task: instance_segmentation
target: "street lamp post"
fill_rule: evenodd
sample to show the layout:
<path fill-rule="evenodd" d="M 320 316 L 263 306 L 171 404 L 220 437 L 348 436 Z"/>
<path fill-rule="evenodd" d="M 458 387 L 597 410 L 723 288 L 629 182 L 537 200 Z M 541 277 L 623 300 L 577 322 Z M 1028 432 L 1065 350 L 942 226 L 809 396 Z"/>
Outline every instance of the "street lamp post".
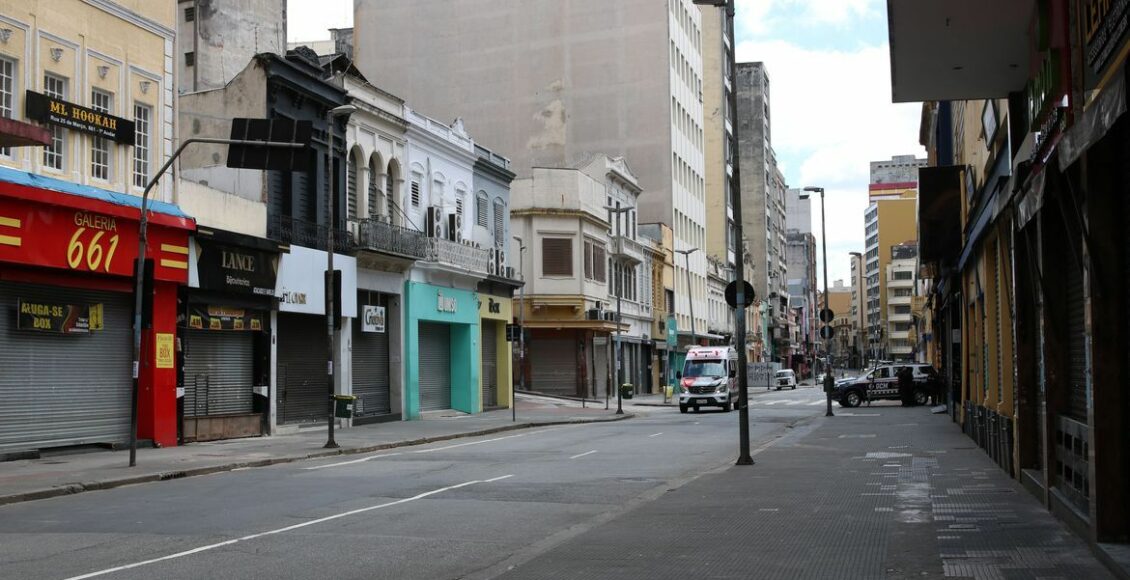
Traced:
<path fill-rule="evenodd" d="M 519 247 L 520 274 L 523 283 L 520 289 L 519 333 L 519 347 L 520 351 L 519 356 L 519 382 L 520 390 L 525 390 L 525 368 L 524 361 L 525 357 L 524 338 L 525 334 L 524 323 L 524 289 L 525 285 L 524 272 L 524 252 L 526 248 L 520 236 L 513 236 L 514 240 L 518 241 Z M 511 384 L 512 392 L 511 402 L 512 412 L 512 421 L 516 422 L 516 393 L 513 392 L 513 384 Z"/>
<path fill-rule="evenodd" d="M 334 434 L 335 355 L 334 338 L 334 328 L 335 324 L 334 309 L 336 291 L 334 261 L 335 202 L 334 181 L 336 174 L 334 166 L 334 150 L 335 118 L 349 115 L 357 110 L 356 106 L 345 104 L 329 110 L 326 118 L 328 149 L 326 170 L 329 174 L 327 198 L 327 264 L 325 288 L 326 298 L 325 302 L 327 333 L 327 381 L 329 401 L 329 411 L 327 419 L 328 435 L 324 448 L 338 448 Z"/>
<path fill-rule="evenodd" d="M 621 281 L 618 277 L 613 287 L 616 288 L 617 310 L 616 322 L 617 326 L 613 345 L 614 375 L 618 384 L 620 371 L 620 342 L 619 338 L 621 333 L 621 299 L 623 288 Z M 631 211 L 635 207 L 618 207 L 604 206 L 610 213 L 616 215 L 617 263 L 621 260 L 622 254 L 623 238 L 621 232 L 621 222 L 620 215 Z M 615 385 L 617 392 L 617 415 L 623 414 L 621 385 Z M 693 326 L 693 314 L 692 316 L 692 328 Z"/>
<path fill-rule="evenodd" d="M 821 203 L 821 235 L 823 270 L 824 294 L 824 301 L 823 308 L 825 312 L 829 310 L 828 278 L 827 269 L 826 224 L 826 219 L 824 199 L 824 187 L 805 187 L 804 192 L 819 192 Z M 826 395 L 826 416 L 834 416 L 832 408 L 832 393 L 834 382 L 832 375 L 831 363 L 829 353 L 829 339 L 824 337 L 822 332 L 821 336 L 825 359 L 823 384 Z"/>
<path fill-rule="evenodd" d="M 745 338 L 745 317 L 747 300 L 752 300 L 753 296 L 745 297 L 745 272 L 744 247 L 735 253 L 736 289 L 735 335 L 739 337 L 737 380 L 739 387 L 739 457 L 736 463 L 740 465 L 753 465 L 753 460 L 750 452 L 747 371 L 747 360 Z M 728 96 L 729 108 L 735 118 L 738 113 L 738 103 L 736 93 L 737 67 L 736 58 L 736 39 L 734 31 L 735 9 L 735 0 L 693 0 L 697 4 L 708 4 L 725 9 L 726 27 L 729 40 L 728 54 L 731 85 Z M 734 226 L 736 239 L 740 245 L 744 239 L 742 204 L 740 184 L 740 168 L 738 132 L 739 122 L 731 122 L 731 149 L 734 153 L 734 158 L 729 194 L 734 214 L 737 218 Z"/>
<path fill-rule="evenodd" d="M 693 293 L 691 289 L 691 279 L 689 261 L 689 255 L 699 250 L 693 246 L 692 248 L 681 250 L 676 250 L 676 252 L 684 255 L 686 266 L 687 291 L 691 328 L 691 345 L 697 345 L 697 340 L 693 307 Z"/>

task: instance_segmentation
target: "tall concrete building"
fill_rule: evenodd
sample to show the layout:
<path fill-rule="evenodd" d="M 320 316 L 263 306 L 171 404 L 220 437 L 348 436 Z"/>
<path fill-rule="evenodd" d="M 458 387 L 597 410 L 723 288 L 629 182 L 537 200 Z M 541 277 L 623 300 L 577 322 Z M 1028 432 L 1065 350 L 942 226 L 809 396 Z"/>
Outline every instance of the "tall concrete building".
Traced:
<path fill-rule="evenodd" d="M 888 306 L 888 288 L 887 267 L 892 258 L 892 247 L 917 239 L 917 204 L 918 168 L 925 166 L 928 161 L 910 155 L 894 156 L 889 160 L 871 162 L 871 184 L 869 188 L 870 204 L 865 213 L 865 240 L 864 271 L 866 291 L 866 327 L 871 357 L 887 357 L 890 337 L 887 318 Z"/>
<path fill-rule="evenodd" d="M 852 332 L 851 342 L 852 348 L 852 361 L 848 363 L 854 368 L 863 366 L 863 357 L 866 352 L 866 292 L 863 254 L 859 252 L 850 252 L 851 316 L 850 320 Z"/>
<path fill-rule="evenodd" d="M 725 15 L 722 9 L 702 6 L 703 106 L 707 241 L 707 251 L 710 256 L 733 267 L 738 246 L 734 231 L 735 219 L 730 197 L 730 186 L 733 167 L 732 137 L 733 133 L 733 115 L 730 109 L 730 92 L 733 87 L 729 64 L 729 51 L 730 41 L 725 24 Z"/>
<path fill-rule="evenodd" d="M 891 259 L 885 270 L 888 296 L 886 316 L 888 357 L 894 360 L 909 361 L 914 360 L 917 341 L 912 337 L 913 323 L 913 303 L 916 295 L 917 281 L 918 252 L 916 243 L 911 242 L 892 246 L 891 251 Z"/>
<path fill-rule="evenodd" d="M 545 0 L 500 0 L 467 4 L 469 9 L 453 10 L 450 2 L 439 0 L 386 0 L 355 4 L 354 51 L 357 66 L 369 78 L 436 117 L 466 119 L 467 130 L 511 157 L 511 168 L 520 176 L 529 176 L 533 167 L 568 167 L 595 151 L 630 159 L 641 183 L 639 223 L 663 223 L 673 229 L 676 249 L 706 248 L 701 14 L 691 0 L 674 0 L 662 3 L 646 0 L 577 0 L 565 3 Z M 697 328 L 706 328 L 706 251 L 690 255 L 688 285 L 684 258 L 676 260 L 676 311 L 680 333 L 690 328 L 691 295 Z"/>
<path fill-rule="evenodd" d="M 194 0 L 188 3 L 182 0 L 176 4 L 178 90 L 182 93 L 221 88 L 242 71 L 254 55 L 261 53 L 287 53 L 287 0 Z"/>
<path fill-rule="evenodd" d="M 786 209 L 786 231 L 797 231 L 801 233 L 813 233 L 812 199 L 810 196 L 802 198 L 800 188 L 791 188 L 787 190 Z"/>
<path fill-rule="evenodd" d="M 748 243 L 753 275 L 750 281 L 758 297 L 765 302 L 766 356 L 778 361 L 784 360 L 790 354 L 784 331 L 788 306 L 786 253 L 786 186 L 771 144 L 771 128 L 770 81 L 763 62 L 739 63 L 735 84 L 738 102 L 739 160 L 742 177 L 741 192 L 743 203 L 741 218 Z"/>

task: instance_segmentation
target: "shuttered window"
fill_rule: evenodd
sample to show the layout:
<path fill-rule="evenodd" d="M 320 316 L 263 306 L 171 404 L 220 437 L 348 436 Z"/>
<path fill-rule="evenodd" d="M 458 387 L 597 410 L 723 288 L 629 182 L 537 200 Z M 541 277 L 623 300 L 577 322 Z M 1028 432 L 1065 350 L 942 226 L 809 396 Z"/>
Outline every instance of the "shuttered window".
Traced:
<path fill-rule="evenodd" d="M 542 260 L 543 276 L 573 276 L 573 261 L 572 240 L 568 238 L 543 238 L 542 243 Z"/>
<path fill-rule="evenodd" d="M 505 205 L 501 198 L 496 198 L 493 203 L 494 233 L 495 245 L 502 245 L 506 243 L 505 219 L 507 210 Z"/>
<path fill-rule="evenodd" d="M 476 222 L 478 226 L 484 227 L 488 227 L 488 196 L 483 192 L 479 192 L 476 197 L 476 204 L 475 208 L 476 212 Z"/>
<path fill-rule="evenodd" d="M 606 271 L 607 255 L 604 245 L 591 241 L 585 241 L 585 262 L 584 266 L 586 279 L 592 280 L 603 283 L 607 281 Z"/>
<path fill-rule="evenodd" d="M 347 181 L 347 218 L 355 221 L 358 217 L 358 193 L 357 189 L 358 173 L 357 165 L 352 158 L 348 160 Z"/>
<path fill-rule="evenodd" d="M 411 183 L 411 203 L 413 207 L 420 207 L 420 182 L 414 179 Z"/>

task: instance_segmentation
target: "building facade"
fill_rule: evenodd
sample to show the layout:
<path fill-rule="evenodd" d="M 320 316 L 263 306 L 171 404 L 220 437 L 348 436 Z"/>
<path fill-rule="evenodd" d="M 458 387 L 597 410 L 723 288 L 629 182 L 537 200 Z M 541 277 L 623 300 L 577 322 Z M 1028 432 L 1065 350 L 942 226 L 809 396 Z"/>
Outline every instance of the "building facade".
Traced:
<path fill-rule="evenodd" d="M 0 2 L 0 183 L 0 398 L 0 455 L 28 456 L 50 446 L 123 445 L 130 439 L 132 377 L 139 379 L 137 437 L 161 445 L 177 445 L 177 363 L 175 351 L 178 294 L 188 281 L 189 236 L 196 224 L 177 204 L 171 177 L 154 186 L 149 203 L 148 282 L 144 291 L 142 348 L 137 375 L 133 375 L 132 341 L 135 258 L 138 246 L 140 196 L 170 153 L 174 127 L 174 18 L 172 6 L 137 2 Z"/>
<path fill-rule="evenodd" d="M 852 356 L 849 366 L 853 368 L 866 368 L 865 358 L 867 354 L 866 295 L 866 279 L 864 275 L 864 260 L 862 252 L 850 252 L 850 259 L 851 319 L 851 336 L 850 340 Z"/>
<path fill-rule="evenodd" d="M 546 12 L 540 4 L 511 0 L 493 5 L 492 10 L 505 17 L 484 19 L 476 11 L 452 10 L 445 3 L 392 0 L 375 3 L 358 3 L 355 8 L 355 58 L 361 71 L 424 110 L 447 119 L 463 115 L 475 136 L 511 154 L 511 169 L 521 177 L 529 177 L 536 167 L 573 167 L 595 151 L 632 160 L 642 188 L 640 222 L 666 224 L 674 233 L 677 249 L 706 248 L 702 38 L 700 11 L 690 0 L 680 0 L 659 4 L 645 0 L 610 3 L 593 0 L 567 3 L 560 11 Z M 676 312 L 681 332 L 690 327 L 691 297 L 698 327 L 706 327 L 706 254 L 691 255 L 689 286 L 683 260 L 676 261 Z M 626 82 L 606 82 L 613 77 Z"/>
<path fill-rule="evenodd" d="M 285 0 L 180 0 L 172 7 L 175 11 L 177 47 L 175 57 L 179 93 L 187 93 L 221 88 L 234 78 L 256 54 L 265 53 L 285 54 L 287 50 L 298 46 L 287 46 L 287 4 Z"/>
<path fill-rule="evenodd" d="M 891 247 L 891 258 L 885 270 L 887 301 L 887 309 L 884 318 L 886 322 L 885 328 L 887 355 L 891 360 L 902 361 L 914 361 L 917 353 L 917 334 L 915 329 L 913 308 L 918 286 L 918 275 L 917 244 L 905 243 Z"/>
<path fill-rule="evenodd" d="M 870 185 L 870 203 L 865 212 L 865 238 L 864 271 L 866 294 L 865 310 L 869 357 L 873 360 L 884 360 L 888 358 L 888 322 L 886 318 L 888 299 L 886 270 L 891 258 L 891 247 L 917 239 L 917 180 L 907 182 L 918 169 L 917 161 L 911 163 L 912 156 L 905 156 L 908 160 L 897 163 L 893 169 L 885 162 L 872 162 L 873 179 L 897 179 L 901 181 L 880 181 Z M 894 157 L 898 161 L 904 157 Z"/>

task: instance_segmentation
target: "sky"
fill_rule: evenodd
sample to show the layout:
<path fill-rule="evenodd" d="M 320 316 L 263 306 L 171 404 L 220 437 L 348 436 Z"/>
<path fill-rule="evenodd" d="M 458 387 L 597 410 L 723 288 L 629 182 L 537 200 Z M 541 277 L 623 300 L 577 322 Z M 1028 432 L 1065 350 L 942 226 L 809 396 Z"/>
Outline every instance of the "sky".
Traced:
<path fill-rule="evenodd" d="M 926 155 L 917 142 L 920 104 L 891 104 L 890 67 L 885 0 L 737 0 L 737 57 L 739 62 L 764 61 L 771 83 L 772 144 L 789 187 L 817 186 L 826 188 L 826 205 L 829 284 L 850 278 L 850 251 L 864 251 L 863 215 L 868 203 L 869 162 L 903 154 Z M 291 41 L 329 39 L 328 28 L 351 26 L 353 0 L 288 0 L 288 36 Z M 820 214 L 818 202 L 813 207 L 813 230 L 820 250 Z"/>

